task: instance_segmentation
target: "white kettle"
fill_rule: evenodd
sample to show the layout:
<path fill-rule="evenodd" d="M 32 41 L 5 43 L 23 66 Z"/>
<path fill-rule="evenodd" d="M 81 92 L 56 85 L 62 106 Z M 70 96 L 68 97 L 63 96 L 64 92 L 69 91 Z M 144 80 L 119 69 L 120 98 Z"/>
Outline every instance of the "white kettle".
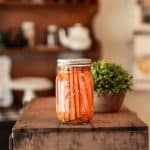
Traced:
<path fill-rule="evenodd" d="M 68 35 L 66 35 L 66 31 L 64 29 L 60 29 L 59 32 L 59 36 L 60 42 L 63 46 L 73 50 L 86 50 L 90 48 L 92 44 L 92 42 L 89 32 L 88 28 L 85 27 L 80 24 L 75 24 L 75 25 L 69 28 L 68 31 Z"/>

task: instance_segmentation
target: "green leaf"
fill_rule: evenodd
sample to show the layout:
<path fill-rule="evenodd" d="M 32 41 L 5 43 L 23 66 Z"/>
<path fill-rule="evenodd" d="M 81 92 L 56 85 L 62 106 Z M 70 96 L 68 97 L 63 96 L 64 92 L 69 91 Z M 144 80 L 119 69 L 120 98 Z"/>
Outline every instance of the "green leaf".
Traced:
<path fill-rule="evenodd" d="M 94 87 L 95 91 L 99 93 L 100 92 L 106 92 L 106 91 L 111 94 L 118 93 L 124 91 L 130 90 L 131 89 L 133 84 L 132 81 L 132 77 L 126 70 L 121 67 L 123 66 L 114 63 L 110 63 L 106 61 L 103 60 L 99 60 L 95 62 L 94 61 L 91 67 L 91 71 L 93 76 L 94 82 Z"/>

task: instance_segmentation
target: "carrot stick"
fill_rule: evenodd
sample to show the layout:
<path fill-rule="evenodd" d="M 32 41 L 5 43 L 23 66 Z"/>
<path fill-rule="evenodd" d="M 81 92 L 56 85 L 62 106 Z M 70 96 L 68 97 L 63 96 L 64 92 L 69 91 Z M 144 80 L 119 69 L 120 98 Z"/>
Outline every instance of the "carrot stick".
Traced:
<path fill-rule="evenodd" d="M 94 104 L 94 103 L 93 99 L 94 101 L 94 81 L 92 76 L 90 72 L 87 72 L 88 76 L 89 74 L 89 78 L 91 85 L 92 97 L 92 109 Z"/>
<path fill-rule="evenodd" d="M 76 67 L 75 66 L 73 70 L 74 72 L 73 71 L 74 77 L 74 91 L 76 92 L 75 97 L 75 101 L 76 115 L 78 119 L 80 116 L 80 108 L 79 97 L 80 99 L 79 94 L 79 89 L 78 76 L 77 71 L 78 71 Z"/>
<path fill-rule="evenodd" d="M 89 118 L 90 117 L 91 118 L 93 114 L 92 115 L 93 109 L 93 84 L 91 76 L 89 72 L 90 71 L 84 71 L 85 73 L 84 79 L 86 87 L 85 85 L 86 89 L 86 91 L 88 99 L 89 106 L 90 112 Z"/>
<path fill-rule="evenodd" d="M 64 90 L 63 77 L 61 73 L 59 74 L 58 75 L 56 79 L 56 111 L 59 119 L 64 122 L 64 108 L 63 103 L 64 95 L 62 94 L 62 90 Z"/>
<path fill-rule="evenodd" d="M 65 70 L 66 72 L 65 74 L 64 72 L 65 78 L 65 82 L 66 80 L 65 87 L 65 97 L 64 101 L 65 105 L 65 116 L 64 117 L 65 121 L 69 121 L 69 108 L 70 110 L 69 106 L 70 108 L 69 103 L 69 98 L 70 100 L 69 94 L 70 90 L 69 92 L 69 69 Z"/>
<path fill-rule="evenodd" d="M 59 98 L 58 93 L 58 87 L 59 77 L 59 73 L 56 78 L 55 84 L 56 88 L 55 94 L 56 96 L 56 112 L 58 112 L 58 104 L 59 106 L 58 101 Z"/>
<path fill-rule="evenodd" d="M 85 82 L 83 77 L 84 75 L 83 71 L 79 73 L 78 76 L 79 80 L 80 94 L 80 102 L 81 100 L 80 105 L 80 110 L 82 114 L 82 115 L 87 114 L 88 114 L 89 117 L 90 113 L 88 101 L 87 93 L 85 85 Z"/>
<path fill-rule="evenodd" d="M 59 112 L 60 111 L 60 107 L 61 93 L 60 95 L 61 88 L 60 90 L 61 86 L 60 88 L 61 84 L 61 77 L 62 79 L 61 74 L 58 74 L 56 80 L 56 111 Z"/>
<path fill-rule="evenodd" d="M 75 107 L 74 94 L 74 86 L 73 82 L 74 78 L 73 73 L 73 68 L 70 68 L 69 71 L 70 71 L 69 76 L 70 85 L 69 83 L 70 87 L 70 120 L 75 120 Z"/>
<path fill-rule="evenodd" d="M 61 112 L 61 120 L 64 122 L 69 121 L 69 82 L 68 84 L 69 80 L 68 70 L 62 70 L 61 73 L 61 79 L 58 83 L 60 82 L 60 86 L 58 96 L 60 97 L 59 102 L 60 100 L 59 105 L 59 112 Z"/>

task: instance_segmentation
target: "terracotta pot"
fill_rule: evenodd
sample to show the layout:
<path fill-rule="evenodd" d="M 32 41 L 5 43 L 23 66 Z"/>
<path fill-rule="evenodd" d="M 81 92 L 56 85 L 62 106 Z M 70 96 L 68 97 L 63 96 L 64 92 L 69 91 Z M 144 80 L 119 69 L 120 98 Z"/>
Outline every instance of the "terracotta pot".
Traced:
<path fill-rule="evenodd" d="M 109 113 L 114 112 L 118 112 L 120 109 L 123 103 L 125 96 L 125 92 L 123 92 L 116 94 L 110 95 L 107 93 L 103 93 L 97 94 L 95 91 L 94 96 L 94 112 Z"/>

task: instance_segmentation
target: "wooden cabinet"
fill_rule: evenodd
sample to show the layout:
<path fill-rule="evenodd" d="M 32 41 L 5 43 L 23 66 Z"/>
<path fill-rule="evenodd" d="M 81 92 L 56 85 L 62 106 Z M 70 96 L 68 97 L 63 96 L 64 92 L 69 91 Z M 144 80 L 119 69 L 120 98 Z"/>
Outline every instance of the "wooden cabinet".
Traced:
<path fill-rule="evenodd" d="M 0 55 L 4 54 L 9 55 L 12 59 L 13 64 L 12 67 L 12 78 L 27 76 L 38 76 L 47 77 L 54 82 L 56 74 L 56 62 L 58 58 L 64 57 L 65 54 L 68 57 L 87 57 L 95 60 L 100 58 L 100 44 L 96 40 L 94 36 L 93 28 L 92 28 L 94 16 L 98 10 L 98 1 L 93 1 L 86 3 L 71 3 L 61 4 L 55 3 L 51 4 L 47 2 L 42 4 L 30 3 L 26 3 L 12 2 L 7 0 L 7 2 L 0 4 L 0 30 L 7 31 L 12 28 L 19 28 L 24 21 L 31 21 L 35 22 L 36 26 L 36 47 L 32 48 L 23 48 L 25 49 L 17 48 L 8 48 L 0 50 Z M 93 44 L 91 48 L 85 51 L 75 51 L 71 50 L 61 47 L 48 48 L 46 47 L 41 49 L 38 45 L 44 44 L 44 40 L 47 27 L 50 24 L 55 24 L 60 27 L 66 28 L 70 26 L 76 23 L 80 23 L 86 26 L 90 29 L 93 40 Z M 51 94 L 54 95 L 54 93 Z"/>

